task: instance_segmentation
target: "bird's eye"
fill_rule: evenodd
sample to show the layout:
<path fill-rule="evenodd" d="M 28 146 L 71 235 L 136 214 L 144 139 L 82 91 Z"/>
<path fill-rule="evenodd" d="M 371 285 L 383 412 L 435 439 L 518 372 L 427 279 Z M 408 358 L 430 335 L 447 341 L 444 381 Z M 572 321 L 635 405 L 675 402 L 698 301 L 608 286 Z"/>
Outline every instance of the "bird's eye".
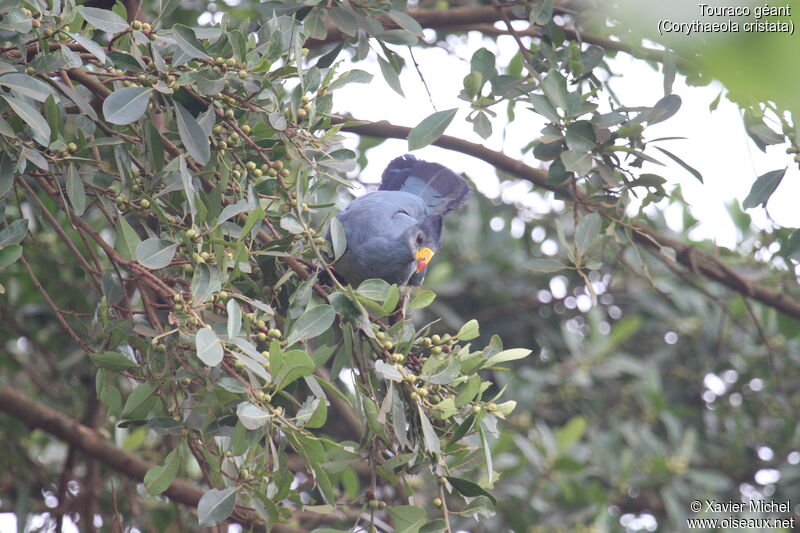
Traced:
<path fill-rule="evenodd" d="M 415 242 L 418 247 L 420 247 L 423 245 L 424 241 L 424 236 L 422 233 L 418 233 L 420 234 L 417 234 Z"/>

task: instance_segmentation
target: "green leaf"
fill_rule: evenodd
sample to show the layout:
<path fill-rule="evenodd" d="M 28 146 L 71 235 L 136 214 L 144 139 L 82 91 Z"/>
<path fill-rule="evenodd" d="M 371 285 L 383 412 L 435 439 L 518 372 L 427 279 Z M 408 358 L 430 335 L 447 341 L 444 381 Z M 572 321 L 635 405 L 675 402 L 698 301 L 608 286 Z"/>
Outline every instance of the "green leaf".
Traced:
<path fill-rule="evenodd" d="M 140 119 L 146 111 L 152 89 L 148 88 L 134 87 L 127 87 L 116 90 L 105 99 L 102 107 L 104 116 L 107 121 L 117 125 L 125 125 L 130 124 Z"/>
<path fill-rule="evenodd" d="M 384 280 L 375 278 L 377 279 L 369 279 L 362 282 L 356 291 L 357 294 L 371 300 L 382 303 L 385 301 L 388 296 L 391 285 Z"/>
<path fill-rule="evenodd" d="M 162 493 L 167 490 L 177 476 L 180 464 L 180 460 L 179 449 L 174 449 L 167 455 L 164 465 L 155 465 L 148 470 L 144 477 L 144 484 L 147 491 L 152 497 Z"/>
<path fill-rule="evenodd" d="M 324 304 L 310 309 L 300 316 L 294 324 L 287 340 L 289 346 L 298 341 L 315 337 L 325 332 L 331 327 L 336 315 L 334 310 L 330 305 Z"/>
<path fill-rule="evenodd" d="M 91 25 L 103 31 L 114 34 L 131 29 L 127 21 L 112 11 L 105 9 L 81 6 L 77 8 L 81 16 Z"/>
<path fill-rule="evenodd" d="M 420 528 L 428 521 L 428 517 L 426 511 L 420 507 L 409 505 L 403 506 L 394 506 L 389 508 L 388 512 L 397 533 L 419 533 Z"/>
<path fill-rule="evenodd" d="M 492 80 L 496 74 L 496 57 L 492 52 L 485 48 L 481 48 L 476 51 L 473 54 L 470 61 L 470 71 L 480 73 L 484 82 Z"/>
<path fill-rule="evenodd" d="M 141 418 L 147 415 L 155 402 L 156 398 L 152 395 L 156 392 L 156 387 L 149 383 L 142 383 L 130 394 L 126 401 L 122 411 L 121 416 L 128 418 Z"/>
<path fill-rule="evenodd" d="M 403 381 L 403 377 L 399 370 L 392 365 L 388 364 L 382 360 L 378 359 L 375 363 L 375 372 L 381 376 L 385 379 L 399 383 Z"/>
<path fill-rule="evenodd" d="M 51 130 L 45 118 L 32 106 L 26 102 L 17 99 L 9 95 L 2 95 L 2 96 L 24 123 L 31 127 L 34 132 L 40 136 L 45 143 L 50 140 Z"/>
<path fill-rule="evenodd" d="M 23 96 L 42 102 L 44 102 L 49 96 L 58 94 L 50 86 L 38 79 L 28 75 L 14 72 L 0 76 L 0 86 L 4 86 L 12 90 L 17 94 Z"/>
<path fill-rule="evenodd" d="M 568 421 L 566 425 L 565 425 L 556 432 L 556 437 L 559 451 L 564 451 L 570 447 L 573 444 L 582 438 L 588 426 L 587 421 L 583 416 L 575 416 Z"/>
<path fill-rule="evenodd" d="M 568 108 L 569 94 L 566 84 L 566 80 L 562 74 L 556 70 L 550 70 L 544 78 L 542 82 L 542 88 L 546 97 L 553 106 L 566 110 Z"/>
<path fill-rule="evenodd" d="M 429 357 L 423 366 L 420 378 L 426 382 L 438 385 L 444 385 L 452 383 L 458 375 L 460 370 L 460 364 L 459 359 L 450 354 L 442 354 L 442 355 Z"/>
<path fill-rule="evenodd" d="M 786 172 L 786 168 L 782 169 L 774 170 L 759 176 L 753 184 L 749 193 L 742 204 L 743 209 L 749 209 L 760 205 L 765 206 L 771 196 L 779 186 Z"/>
<path fill-rule="evenodd" d="M 329 86 L 329 90 L 332 91 L 345 85 L 351 83 L 369 83 L 373 79 L 373 75 L 358 69 L 353 69 L 347 71 Z"/>
<path fill-rule="evenodd" d="M 74 212 L 78 216 L 82 216 L 85 210 L 86 204 L 86 196 L 83 182 L 74 165 L 70 164 L 67 171 L 66 182 L 67 195 L 73 207 Z"/>
<path fill-rule="evenodd" d="M 222 490 L 211 489 L 202 496 L 198 504 L 197 509 L 198 521 L 200 526 L 215 526 L 230 516 L 233 511 L 236 501 L 237 491 L 236 487 L 230 487 Z"/>
<path fill-rule="evenodd" d="M 196 350 L 199 359 L 209 367 L 217 366 L 222 361 L 224 354 L 224 350 L 221 341 L 213 330 L 209 327 L 205 327 L 198 330 L 195 338 Z"/>
<path fill-rule="evenodd" d="M 467 96 L 474 99 L 479 94 L 484 82 L 483 75 L 477 71 L 473 71 L 464 77 L 463 82 L 464 91 Z"/>
<path fill-rule="evenodd" d="M 284 358 L 281 366 L 274 379 L 277 384 L 275 390 L 279 391 L 294 381 L 302 377 L 311 375 L 315 367 L 313 362 L 309 356 L 303 350 L 291 350 L 284 353 Z"/>
<path fill-rule="evenodd" d="M 484 367 L 490 367 L 504 362 L 521 359 L 528 356 L 533 351 L 529 349 L 515 348 L 517 349 L 511 349 L 505 350 L 491 357 L 484 363 Z"/>
<path fill-rule="evenodd" d="M 28 231 L 28 219 L 19 219 L 14 221 L 7 227 L 1 230 L 0 231 L 0 248 L 2 248 L 12 244 L 18 244 L 24 239 Z"/>
<path fill-rule="evenodd" d="M 117 222 L 115 244 L 115 250 L 121 254 L 123 257 L 133 260 L 136 256 L 135 251 L 141 241 L 134 229 L 130 225 L 123 216 L 119 215 Z"/>
<path fill-rule="evenodd" d="M 440 441 L 429 419 L 423 410 L 421 405 L 417 405 L 418 412 L 420 419 L 425 447 L 430 454 L 441 454 Z"/>
<path fill-rule="evenodd" d="M 556 260 L 547 258 L 537 258 L 528 262 L 527 267 L 536 272 L 548 273 L 557 272 L 569 267 Z"/>
<path fill-rule="evenodd" d="M 138 245 L 135 252 L 136 258 L 139 263 L 148 268 L 153 270 L 163 268 L 170 264 L 176 252 L 178 244 L 157 238 L 149 238 Z"/>
<path fill-rule="evenodd" d="M 529 20 L 531 24 L 546 25 L 552 17 L 553 11 L 553 0 L 536 0 L 535 4 L 531 7 L 530 11 Z"/>
<path fill-rule="evenodd" d="M 268 422 L 271 415 L 270 413 L 251 403 L 246 401 L 238 404 L 237 409 L 237 416 L 244 428 L 250 430 L 254 430 L 264 426 Z"/>
<path fill-rule="evenodd" d="M 93 55 L 102 63 L 106 63 L 108 57 L 103 47 L 92 40 L 75 33 L 65 32 L 66 33 L 86 50 Z"/>
<path fill-rule="evenodd" d="M 460 329 L 456 335 L 460 341 L 464 341 L 471 340 L 479 336 L 479 324 L 476 319 L 472 319 L 464 324 Z"/>
<path fill-rule="evenodd" d="M 703 178 L 701 173 L 680 158 L 676 155 L 660 147 L 654 147 L 666 155 L 681 166 L 696 178 L 701 183 L 703 183 Z"/>
<path fill-rule="evenodd" d="M 488 498 L 492 501 L 493 505 L 497 504 L 495 497 L 477 484 L 471 481 L 464 479 L 450 476 L 446 476 L 446 478 L 451 485 L 462 495 L 468 497 L 484 496 Z"/>
<path fill-rule="evenodd" d="M 334 255 L 334 262 L 338 260 L 345 253 L 347 246 L 346 236 L 345 231 L 338 217 L 331 218 L 330 229 L 330 234 Z"/>
<path fill-rule="evenodd" d="M 23 247 L 18 244 L 11 244 L 0 249 L 0 269 L 6 268 L 17 261 L 21 256 L 23 251 Z"/>
<path fill-rule="evenodd" d="M 565 151 L 561 153 L 561 159 L 566 169 L 575 173 L 580 177 L 584 177 L 591 171 L 593 166 L 591 153 L 579 153 L 571 151 Z"/>
<path fill-rule="evenodd" d="M 209 139 L 195 119 L 180 103 L 175 102 L 176 116 L 180 138 L 189 153 L 196 161 L 202 165 L 207 164 L 210 157 L 210 144 Z"/>
<path fill-rule="evenodd" d="M 107 351 L 107 352 L 91 354 L 89 356 L 91 360 L 97 367 L 115 371 L 120 371 L 137 366 L 135 362 L 131 361 L 129 358 L 118 352 L 112 351 Z"/>
<path fill-rule="evenodd" d="M 421 309 L 426 307 L 430 305 L 436 298 L 436 294 L 432 291 L 427 289 L 421 291 L 413 298 L 409 304 L 409 309 Z"/>
<path fill-rule="evenodd" d="M 601 229 L 601 216 L 596 213 L 592 213 L 587 216 L 583 217 L 578 223 L 575 233 L 575 242 L 577 251 L 580 256 L 583 256 L 593 243 L 599 234 Z"/>
<path fill-rule="evenodd" d="M 426 118 L 410 131 L 408 137 L 408 149 L 411 151 L 424 147 L 434 142 L 441 137 L 448 126 L 456 115 L 457 109 L 448 110 L 434 113 Z"/>
<path fill-rule="evenodd" d="M 381 72 L 385 80 L 390 87 L 401 96 L 405 97 L 399 77 L 398 72 L 395 71 L 391 64 L 380 56 L 377 56 Z"/>
<path fill-rule="evenodd" d="M 198 39 L 194 30 L 182 24 L 175 24 L 172 28 L 174 38 L 179 47 L 182 52 L 191 58 L 209 58 L 204 46 Z"/>
<path fill-rule="evenodd" d="M 398 26 L 419 37 L 423 37 L 423 30 L 419 23 L 411 16 L 399 10 L 392 9 L 388 13 L 389 16 Z"/>
<path fill-rule="evenodd" d="M 231 340 L 238 335 L 242 325 L 242 315 L 241 308 L 235 300 L 231 299 L 226 303 L 226 309 L 228 314 L 227 329 L 228 336 Z"/>
<path fill-rule="evenodd" d="M 573 122 L 567 127 L 565 139 L 569 149 L 576 152 L 591 152 L 596 146 L 596 137 L 594 129 L 591 122 L 584 120 Z"/>
<path fill-rule="evenodd" d="M 418 40 L 416 36 L 409 32 L 403 29 L 393 29 L 391 30 L 387 30 L 376 34 L 375 37 L 381 41 L 391 44 L 402 46 L 412 46 L 417 44 Z"/>

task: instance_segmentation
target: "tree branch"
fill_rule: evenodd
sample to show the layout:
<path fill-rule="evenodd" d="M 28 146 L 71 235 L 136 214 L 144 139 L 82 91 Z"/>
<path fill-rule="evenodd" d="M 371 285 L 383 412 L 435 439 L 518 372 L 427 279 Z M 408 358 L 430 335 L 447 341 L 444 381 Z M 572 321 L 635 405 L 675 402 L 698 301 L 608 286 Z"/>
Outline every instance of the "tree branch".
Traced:
<path fill-rule="evenodd" d="M 488 35 L 511 35 L 508 29 L 498 29 L 493 24 L 502 19 L 498 10 L 491 6 L 480 6 L 478 7 L 463 7 L 443 9 L 423 9 L 406 12 L 424 28 L 454 32 L 478 31 Z M 602 37 L 595 36 L 567 28 L 562 28 L 567 39 L 574 41 L 595 44 L 607 50 L 624 52 L 640 59 L 662 62 L 664 59 L 664 51 L 640 46 L 636 46 Z M 329 43 L 341 41 L 344 37 L 341 31 L 334 24 L 327 24 L 327 36 L 323 39 L 313 39 L 306 41 L 305 46 L 309 48 L 318 47 Z M 527 29 L 517 31 L 518 35 L 539 38 L 543 35 L 540 27 L 532 25 Z M 387 16 L 377 19 L 387 28 L 398 28 L 397 24 Z M 501 12 L 513 20 L 527 20 L 514 14 L 513 10 L 504 7 Z M 554 7 L 554 14 L 571 14 L 571 10 L 558 5 Z M 679 61 L 679 66 L 685 66 L 685 62 Z"/>
<path fill-rule="evenodd" d="M 145 474 L 153 465 L 134 454 L 116 447 L 104 439 L 95 431 L 60 412 L 31 400 L 19 391 L 9 387 L 0 387 L 0 410 L 20 420 L 30 428 L 39 428 L 66 442 L 109 467 L 126 476 L 139 481 L 143 481 Z M 176 478 L 164 494 L 174 501 L 195 508 L 203 494 L 203 490 L 186 480 Z M 230 519 L 256 531 L 265 531 L 260 519 L 250 511 L 238 508 Z M 271 529 L 275 533 L 307 533 L 307 530 L 278 524 Z"/>
<path fill-rule="evenodd" d="M 660 254 L 663 247 L 675 249 L 677 261 L 691 271 L 723 285 L 732 290 L 794 318 L 800 319 L 800 302 L 784 293 L 770 289 L 737 273 L 718 258 L 691 245 L 683 243 L 640 224 L 633 224 L 629 227 L 632 231 L 633 240 L 655 254 Z M 513 176 L 529 181 L 538 187 L 553 191 L 563 191 L 562 188 L 551 185 L 546 182 L 546 171 L 532 167 L 502 153 L 491 150 L 481 145 L 450 136 L 442 136 L 432 144 L 480 159 Z M 341 130 L 371 137 L 406 139 L 411 128 L 393 125 L 386 122 L 373 123 L 367 122 L 362 124 L 344 126 Z M 333 123 L 342 123 L 356 119 L 334 118 Z"/>

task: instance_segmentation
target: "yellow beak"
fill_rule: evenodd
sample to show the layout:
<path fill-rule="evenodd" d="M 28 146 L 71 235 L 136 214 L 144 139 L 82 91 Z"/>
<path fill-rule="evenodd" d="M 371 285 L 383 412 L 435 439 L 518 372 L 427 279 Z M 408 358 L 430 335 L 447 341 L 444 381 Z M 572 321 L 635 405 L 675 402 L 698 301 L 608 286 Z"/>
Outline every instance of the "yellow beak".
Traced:
<path fill-rule="evenodd" d="M 416 253 L 416 272 L 419 273 L 423 271 L 427 266 L 435 252 L 430 249 L 426 247 L 427 248 L 423 248 Z"/>

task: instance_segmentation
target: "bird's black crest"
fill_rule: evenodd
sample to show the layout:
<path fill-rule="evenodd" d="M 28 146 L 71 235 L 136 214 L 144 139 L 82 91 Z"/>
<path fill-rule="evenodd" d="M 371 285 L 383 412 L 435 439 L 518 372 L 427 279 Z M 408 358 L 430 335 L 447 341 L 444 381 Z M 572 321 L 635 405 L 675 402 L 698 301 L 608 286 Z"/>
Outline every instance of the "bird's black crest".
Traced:
<path fill-rule="evenodd" d="M 409 192 L 423 198 L 431 212 L 443 215 L 464 205 L 471 194 L 471 187 L 463 178 L 443 165 L 420 160 L 409 153 L 392 160 L 383 172 L 380 190 L 392 190 Z"/>

